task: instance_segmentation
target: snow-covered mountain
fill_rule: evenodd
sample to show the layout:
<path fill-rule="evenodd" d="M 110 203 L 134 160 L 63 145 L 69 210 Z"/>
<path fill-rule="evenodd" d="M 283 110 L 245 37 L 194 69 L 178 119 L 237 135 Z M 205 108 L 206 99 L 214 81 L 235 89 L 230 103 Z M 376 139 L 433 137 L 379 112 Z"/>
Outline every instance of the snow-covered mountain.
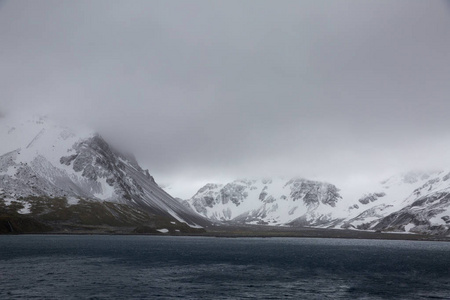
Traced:
<path fill-rule="evenodd" d="M 435 171 L 433 172 L 411 172 L 392 177 L 380 183 L 377 189 L 371 193 L 366 194 L 361 197 L 356 205 L 349 215 L 342 223 L 341 227 L 346 228 L 398 231 L 423 233 L 442 234 L 450 234 L 450 171 Z"/>
<path fill-rule="evenodd" d="M 143 170 L 132 156 L 122 154 L 115 150 L 98 134 L 87 131 L 75 131 L 60 126 L 44 118 L 35 118 L 25 122 L 16 122 L 12 120 L 2 119 L 0 125 L 1 150 L 0 163 L 0 197 L 8 201 L 34 196 L 54 198 L 61 197 L 67 198 L 69 203 L 84 199 L 101 202 L 105 201 L 126 205 L 156 216 L 163 216 L 194 226 L 207 224 L 206 220 L 182 205 L 159 187 L 147 170 Z"/>
<path fill-rule="evenodd" d="M 191 199 L 184 201 L 185 204 L 204 216 L 214 221 L 234 222 L 252 224 L 286 225 L 295 226 L 307 226 L 327 228 L 346 228 L 364 230 L 387 230 L 391 231 L 446 234 L 450 233 L 450 172 L 411 172 L 392 177 L 380 183 L 368 188 L 368 192 L 358 195 L 353 191 L 342 191 L 332 184 L 298 178 L 288 180 L 278 179 L 249 180 L 249 179 L 238 180 L 225 184 L 208 184 L 201 188 Z"/>
<path fill-rule="evenodd" d="M 334 208 L 341 197 L 338 190 L 334 185 L 326 183 L 297 178 L 286 181 L 280 178 L 274 179 L 251 180 L 247 179 L 237 180 L 227 184 L 207 184 L 202 188 L 189 200 L 185 203 L 203 215 L 213 220 L 220 221 L 234 221 L 253 224 L 270 224 L 275 225 L 293 222 L 304 222 L 311 225 L 318 225 L 329 222 Z"/>

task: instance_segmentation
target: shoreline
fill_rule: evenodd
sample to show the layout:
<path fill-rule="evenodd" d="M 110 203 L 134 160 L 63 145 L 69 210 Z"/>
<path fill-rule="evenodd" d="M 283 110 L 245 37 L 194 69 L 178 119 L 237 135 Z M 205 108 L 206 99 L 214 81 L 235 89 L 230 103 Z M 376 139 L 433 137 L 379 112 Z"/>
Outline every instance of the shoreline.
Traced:
<path fill-rule="evenodd" d="M 126 235 L 133 236 L 156 236 L 179 237 L 203 237 L 226 238 L 325 238 L 348 239 L 386 240 L 396 240 L 446 242 L 450 242 L 450 237 L 446 236 L 430 235 L 417 234 L 394 232 L 369 232 L 353 230 L 305 228 L 289 228 L 283 227 L 271 228 L 271 230 L 265 230 L 265 228 L 242 228 L 214 227 L 212 228 L 206 228 L 206 232 L 188 233 L 136 233 L 124 228 L 112 228 L 109 230 L 85 230 L 42 232 L 11 233 L 0 235 L 0 236 L 23 235 L 99 235 L 122 236 Z"/>

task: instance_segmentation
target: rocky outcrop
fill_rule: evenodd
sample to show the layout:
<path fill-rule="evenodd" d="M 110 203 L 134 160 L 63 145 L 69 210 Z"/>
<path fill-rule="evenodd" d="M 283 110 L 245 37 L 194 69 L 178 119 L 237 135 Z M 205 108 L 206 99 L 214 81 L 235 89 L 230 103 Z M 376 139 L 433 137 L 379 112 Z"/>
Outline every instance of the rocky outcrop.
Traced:
<path fill-rule="evenodd" d="M 378 193 L 372 193 L 365 195 L 358 200 L 361 204 L 365 205 L 371 202 L 377 201 L 379 197 L 380 198 L 383 197 L 386 195 L 384 192 L 380 192 Z"/>

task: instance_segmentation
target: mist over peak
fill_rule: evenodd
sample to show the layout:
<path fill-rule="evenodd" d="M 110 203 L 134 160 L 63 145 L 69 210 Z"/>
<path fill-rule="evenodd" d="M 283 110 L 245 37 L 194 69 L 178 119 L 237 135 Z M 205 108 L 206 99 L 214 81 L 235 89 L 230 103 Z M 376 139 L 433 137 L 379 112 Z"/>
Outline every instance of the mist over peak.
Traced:
<path fill-rule="evenodd" d="M 354 182 L 365 178 L 378 179 L 409 169 L 439 168 L 450 164 L 449 120 L 447 114 L 450 109 L 449 67 L 450 27 L 448 2 L 367 1 L 363 3 L 341 0 L 331 4 L 312 1 L 275 3 L 230 1 L 222 2 L 197 1 L 190 3 L 89 1 L 28 3 L 8 0 L 0 6 L 0 36 L 3 46 L 0 56 L 0 117 L 29 112 L 45 114 L 60 123 L 91 128 L 116 145 L 134 153 L 139 162 L 164 182 L 173 184 L 186 177 L 191 183 L 252 176 L 299 176 L 332 182 Z"/>

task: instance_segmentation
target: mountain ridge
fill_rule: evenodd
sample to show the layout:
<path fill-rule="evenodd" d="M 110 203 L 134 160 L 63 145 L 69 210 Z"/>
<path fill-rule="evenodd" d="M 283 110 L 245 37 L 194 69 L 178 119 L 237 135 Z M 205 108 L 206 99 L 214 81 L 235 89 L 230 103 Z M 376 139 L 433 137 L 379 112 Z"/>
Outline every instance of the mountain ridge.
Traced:
<path fill-rule="evenodd" d="M 415 171 L 403 173 L 389 178 L 358 197 L 342 197 L 340 189 L 332 184 L 298 178 L 288 180 L 276 179 L 244 179 L 222 184 L 206 184 L 191 198 L 183 203 L 213 221 L 238 224 L 266 224 L 280 226 L 307 227 L 399 232 L 429 234 L 450 235 L 450 172 L 442 171 L 419 172 Z M 330 193 L 332 202 L 324 203 L 319 201 L 324 194 L 319 192 L 321 187 L 327 187 L 325 194 Z M 270 185 L 276 181 L 276 185 L 285 189 L 282 194 L 271 191 Z M 223 201 L 225 195 L 233 195 L 239 202 Z M 223 190 L 227 188 L 235 187 L 231 193 Z M 308 184 L 313 185 L 314 189 L 307 189 Z M 263 203 L 265 199 L 270 199 L 267 203 Z"/>

